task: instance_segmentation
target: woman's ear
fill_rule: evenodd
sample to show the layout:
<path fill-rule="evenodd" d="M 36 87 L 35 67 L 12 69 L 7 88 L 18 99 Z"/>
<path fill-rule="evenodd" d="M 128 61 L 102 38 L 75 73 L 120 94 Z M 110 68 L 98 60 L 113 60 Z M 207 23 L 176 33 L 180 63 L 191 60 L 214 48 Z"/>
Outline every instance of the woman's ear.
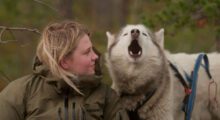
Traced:
<path fill-rule="evenodd" d="M 60 62 L 60 66 L 64 69 L 66 70 L 69 69 L 68 59 L 66 58 L 62 58 Z"/>

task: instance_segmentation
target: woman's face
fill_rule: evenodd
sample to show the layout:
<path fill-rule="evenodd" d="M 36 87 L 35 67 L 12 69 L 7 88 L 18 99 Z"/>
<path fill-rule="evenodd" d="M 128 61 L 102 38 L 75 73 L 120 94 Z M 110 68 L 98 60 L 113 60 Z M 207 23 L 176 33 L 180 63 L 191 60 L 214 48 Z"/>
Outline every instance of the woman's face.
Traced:
<path fill-rule="evenodd" d="M 71 72 L 76 75 L 93 75 L 95 72 L 95 61 L 98 57 L 95 53 L 92 48 L 92 44 L 88 35 L 84 35 L 79 41 L 77 46 L 71 54 L 65 58 L 64 59 L 64 65 L 62 65 L 63 68 Z"/>

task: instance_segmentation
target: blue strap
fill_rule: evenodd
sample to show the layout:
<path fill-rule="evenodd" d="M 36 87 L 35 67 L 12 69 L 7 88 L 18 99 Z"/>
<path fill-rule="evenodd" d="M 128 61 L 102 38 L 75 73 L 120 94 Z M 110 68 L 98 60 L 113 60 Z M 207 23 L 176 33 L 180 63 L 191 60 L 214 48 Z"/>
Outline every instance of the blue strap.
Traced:
<path fill-rule="evenodd" d="M 197 58 L 195 64 L 194 69 L 191 75 L 191 80 L 189 80 L 192 91 L 193 92 L 189 95 L 188 100 L 188 104 L 186 104 L 186 110 L 185 108 L 186 112 L 185 110 L 186 114 L 186 120 L 190 120 L 192 111 L 193 109 L 195 99 L 196 95 L 196 89 L 197 85 L 198 73 L 201 63 L 202 65 L 202 60 L 204 60 L 204 65 L 205 63 L 204 67 L 207 74 L 210 79 L 212 79 L 212 77 L 209 70 L 209 61 L 207 55 L 203 53 L 201 53 Z"/>

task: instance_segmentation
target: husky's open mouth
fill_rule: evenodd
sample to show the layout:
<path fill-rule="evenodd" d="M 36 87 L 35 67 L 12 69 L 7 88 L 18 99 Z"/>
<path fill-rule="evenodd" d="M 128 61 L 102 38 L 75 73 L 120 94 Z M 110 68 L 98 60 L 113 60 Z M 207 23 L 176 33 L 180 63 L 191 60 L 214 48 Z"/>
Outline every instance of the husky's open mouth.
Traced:
<path fill-rule="evenodd" d="M 138 40 L 132 40 L 132 41 L 128 48 L 128 52 L 131 57 L 135 58 L 140 57 L 142 53 L 142 49 L 138 42 Z"/>

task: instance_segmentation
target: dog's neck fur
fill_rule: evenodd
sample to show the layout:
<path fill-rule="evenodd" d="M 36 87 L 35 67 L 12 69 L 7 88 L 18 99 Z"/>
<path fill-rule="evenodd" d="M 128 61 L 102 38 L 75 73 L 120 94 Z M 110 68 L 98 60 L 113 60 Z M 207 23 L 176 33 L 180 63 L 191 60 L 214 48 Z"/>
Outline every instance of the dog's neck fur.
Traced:
<path fill-rule="evenodd" d="M 160 113 L 156 115 L 161 115 L 160 117 L 161 119 L 161 116 L 164 116 L 164 120 L 168 119 L 165 116 L 169 115 L 166 113 L 172 113 L 172 106 L 171 108 L 172 100 L 172 92 L 171 92 L 173 88 L 172 87 L 172 80 L 169 75 L 168 69 L 166 70 L 165 70 L 163 74 L 164 76 L 161 78 L 160 83 L 155 93 L 145 104 L 142 108 L 138 111 L 141 118 L 145 119 L 156 118 L 160 116 L 153 116 L 151 116 L 156 114 L 154 113 Z M 161 109 L 164 108 L 166 109 Z M 170 118 L 169 116 L 168 118 Z M 152 114 L 153 113 L 155 114 Z"/>
<path fill-rule="evenodd" d="M 172 113 L 171 107 L 172 99 L 170 99 L 172 95 L 172 83 L 170 78 L 169 75 L 168 69 L 167 69 L 163 72 L 165 73 L 161 73 L 162 77 L 160 78 L 158 77 L 159 80 L 157 81 L 160 81 L 155 89 L 154 94 L 144 103 L 141 102 L 143 102 L 146 98 L 145 94 L 146 94 L 151 90 L 147 89 L 143 85 L 142 90 L 143 91 L 145 92 L 141 92 L 140 93 L 141 89 L 138 90 L 135 92 L 140 94 L 134 94 L 127 96 L 123 96 L 121 97 L 123 102 L 122 102 L 124 107 L 128 110 L 131 111 L 135 110 L 138 104 L 138 103 L 142 103 L 142 107 L 136 111 L 142 119 L 150 119 L 160 117 L 158 116 L 151 116 L 156 114 L 154 113 L 160 113 L 156 115 L 166 116 L 167 112 L 170 113 Z M 162 106 L 167 106 L 165 107 L 160 107 Z M 161 109 L 161 108 L 165 108 L 166 109 Z M 153 113 L 155 114 L 152 114 Z"/>
<path fill-rule="evenodd" d="M 117 82 L 117 87 L 116 85 L 114 89 L 119 93 L 119 95 L 126 93 L 127 95 L 121 97 L 125 108 L 130 111 L 136 109 L 137 105 L 137 104 L 142 102 L 146 99 L 145 96 L 148 93 L 155 90 L 154 95 L 145 103 L 143 108 L 141 107 L 138 111 L 139 115 L 143 118 L 150 117 L 150 113 L 153 112 L 159 112 L 163 113 L 163 110 L 157 108 L 162 105 L 166 105 L 170 104 L 170 102 L 172 101 L 167 99 L 171 98 L 171 93 L 171 80 L 169 76 L 170 72 L 169 74 L 168 64 L 164 54 L 161 49 L 160 51 L 162 55 L 161 57 L 162 61 L 162 62 L 160 66 L 149 66 L 149 68 L 156 67 L 158 67 L 157 71 L 152 71 L 155 73 L 150 76 L 150 77 L 146 74 L 145 78 L 139 78 L 137 73 L 135 71 L 132 73 L 127 73 L 127 71 L 124 71 L 120 69 L 121 65 L 116 64 L 118 60 L 114 61 L 108 61 L 108 63 L 112 64 L 112 71 L 111 71 L 114 77 L 114 82 Z M 136 85 L 135 82 L 139 79 L 143 79 L 140 81 L 149 81 L 147 82 L 146 82 L 141 85 Z M 145 71 L 149 73 L 149 70 L 145 69 L 140 70 L 139 68 L 139 74 L 143 74 Z M 145 111 L 149 111 L 147 115 L 143 113 L 147 113 Z M 169 106 L 167 106 L 167 109 L 170 109 Z M 167 102 L 165 104 L 164 101 L 166 101 Z M 144 66 L 142 65 L 140 64 L 140 66 Z M 153 116 L 151 117 L 155 117 L 157 116 Z M 166 114 L 165 111 L 164 114 Z M 127 77 L 130 76 L 129 78 Z M 165 92 L 166 94 L 163 93 Z M 162 111 L 157 111 L 160 110 Z"/>

